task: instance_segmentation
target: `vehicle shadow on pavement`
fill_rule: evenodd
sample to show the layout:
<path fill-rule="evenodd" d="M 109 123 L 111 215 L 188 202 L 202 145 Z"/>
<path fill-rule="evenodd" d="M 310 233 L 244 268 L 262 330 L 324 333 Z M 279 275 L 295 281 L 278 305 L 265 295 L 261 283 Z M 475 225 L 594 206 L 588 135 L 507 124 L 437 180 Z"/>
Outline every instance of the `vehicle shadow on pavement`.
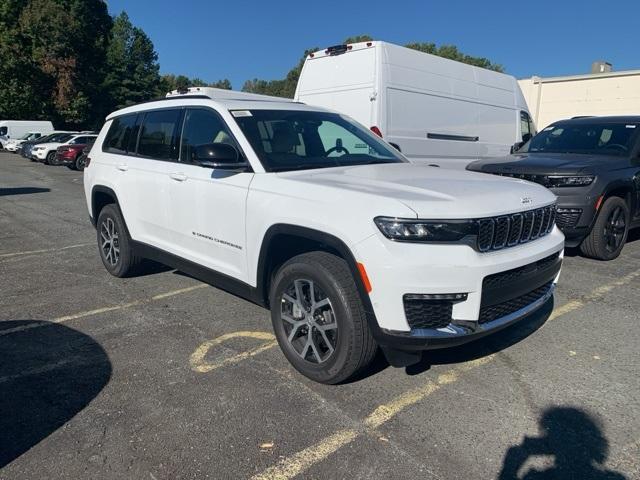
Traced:
<path fill-rule="evenodd" d="M 91 402 L 109 381 L 112 372 L 111 363 L 104 349 L 90 337 L 69 327 L 49 322 L 29 320 L 0 321 L 0 468 L 5 466 L 57 430 L 77 414 Z"/>
<path fill-rule="evenodd" d="M 15 188 L 0 188 L 0 196 L 22 195 L 38 193 L 46 193 L 52 191 L 48 188 L 32 187 L 17 187 Z"/>
<path fill-rule="evenodd" d="M 539 329 L 548 319 L 554 309 L 554 298 L 552 297 L 544 306 L 528 317 L 505 329 L 475 341 L 456 347 L 425 351 L 420 362 L 406 368 L 407 374 L 412 375 L 420 374 L 430 369 L 432 365 L 450 364 L 466 362 L 487 356 L 503 350 L 523 340 Z"/>
<path fill-rule="evenodd" d="M 498 480 L 545 480 L 569 478 L 573 479 L 618 480 L 626 479 L 624 475 L 604 468 L 609 449 L 609 443 L 604 434 L 599 420 L 580 408 L 570 407 L 553 407 L 544 411 L 539 421 L 541 435 L 537 437 L 524 436 L 522 442 L 509 448 L 506 453 Z M 532 465 L 527 469 L 523 468 L 527 462 L 536 457 L 550 457 L 554 460 L 549 467 L 541 470 Z"/>

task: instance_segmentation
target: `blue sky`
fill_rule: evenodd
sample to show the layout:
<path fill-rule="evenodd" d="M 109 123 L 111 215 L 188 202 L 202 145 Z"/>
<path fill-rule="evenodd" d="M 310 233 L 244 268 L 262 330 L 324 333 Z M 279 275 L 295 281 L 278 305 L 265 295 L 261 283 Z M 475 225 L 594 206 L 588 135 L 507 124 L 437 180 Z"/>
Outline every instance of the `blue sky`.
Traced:
<path fill-rule="evenodd" d="M 282 78 L 301 56 L 305 48 L 338 44 L 351 35 L 368 34 L 377 39 L 399 44 L 417 41 L 456 44 L 464 53 L 486 57 L 505 66 L 507 72 L 519 78 L 535 75 L 548 76 L 588 73 L 592 60 L 605 59 L 613 63 L 615 70 L 640 69 L 640 57 L 637 52 L 640 29 L 640 0 L 611 0 L 607 2 L 590 0 L 464 0 L 381 1 L 375 0 L 312 1 L 306 0 L 236 1 L 200 0 L 107 0 L 110 12 L 115 15 L 125 9 L 136 25 L 142 27 L 153 41 L 158 53 L 162 73 L 184 74 L 210 81 L 229 77 L 235 89 L 240 89 L 245 80 L 256 77 L 266 79 Z"/>

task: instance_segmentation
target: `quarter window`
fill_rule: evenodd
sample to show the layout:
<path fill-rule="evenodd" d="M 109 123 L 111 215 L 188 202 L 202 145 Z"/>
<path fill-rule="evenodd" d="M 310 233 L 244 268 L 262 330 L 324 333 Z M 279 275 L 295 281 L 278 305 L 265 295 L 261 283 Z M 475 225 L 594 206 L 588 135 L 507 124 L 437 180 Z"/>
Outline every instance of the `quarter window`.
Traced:
<path fill-rule="evenodd" d="M 145 115 L 141 129 L 137 152 L 139 155 L 161 160 L 176 160 L 178 157 L 178 128 L 181 112 L 177 109 L 167 110 L 149 111 Z"/>
<path fill-rule="evenodd" d="M 130 140 L 134 139 L 137 133 L 135 129 L 137 115 L 128 115 L 116 118 L 112 122 L 104 142 L 103 151 L 111 153 L 125 154 L 133 151 L 129 149 Z"/>
<path fill-rule="evenodd" d="M 181 141 L 181 149 L 180 160 L 187 162 L 191 161 L 195 148 L 199 145 L 217 143 L 223 143 L 231 145 L 238 148 L 224 122 L 215 112 L 207 109 L 190 109 L 186 112 Z"/>

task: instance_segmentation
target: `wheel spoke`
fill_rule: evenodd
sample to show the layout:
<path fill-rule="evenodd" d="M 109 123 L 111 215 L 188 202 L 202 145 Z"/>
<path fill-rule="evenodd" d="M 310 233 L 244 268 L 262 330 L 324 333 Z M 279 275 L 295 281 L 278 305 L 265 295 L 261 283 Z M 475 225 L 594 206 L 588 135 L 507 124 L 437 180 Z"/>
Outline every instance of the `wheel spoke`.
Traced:
<path fill-rule="evenodd" d="M 328 354 L 330 355 L 332 354 L 334 350 L 333 346 L 329 340 L 324 330 L 319 330 L 322 337 L 325 343 L 329 350 Z"/>
<path fill-rule="evenodd" d="M 316 357 L 317 358 L 317 362 L 320 363 L 322 362 L 322 359 L 319 353 L 316 345 L 313 339 L 313 335 L 311 330 L 310 328 L 309 335 L 309 339 L 313 353 Z"/>
<path fill-rule="evenodd" d="M 295 279 L 294 284 L 297 300 L 299 305 L 304 309 L 306 303 L 304 298 L 302 280 L 296 280 Z"/>
<path fill-rule="evenodd" d="M 322 325 L 316 324 L 316 327 L 319 331 L 324 332 L 331 330 L 335 330 L 338 328 L 336 323 L 334 321 L 333 323 Z"/>
<path fill-rule="evenodd" d="M 294 326 L 290 333 L 288 337 L 288 341 L 291 342 L 296 338 L 301 326 L 302 322 L 299 322 L 299 324 L 295 325 Z"/>
<path fill-rule="evenodd" d="M 328 298 L 325 298 L 317 302 L 313 305 L 313 308 L 314 312 L 321 308 L 325 306 L 330 305 L 330 302 Z"/>

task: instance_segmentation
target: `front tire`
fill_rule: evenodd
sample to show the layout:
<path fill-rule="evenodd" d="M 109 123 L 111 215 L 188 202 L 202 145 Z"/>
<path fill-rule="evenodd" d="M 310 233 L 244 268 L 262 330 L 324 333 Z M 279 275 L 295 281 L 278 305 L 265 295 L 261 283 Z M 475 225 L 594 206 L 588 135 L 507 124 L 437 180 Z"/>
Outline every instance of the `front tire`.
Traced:
<path fill-rule="evenodd" d="M 98 243 L 101 260 L 109 273 L 117 277 L 125 277 L 133 274 L 140 263 L 140 258 L 134 255 L 131 241 L 123 219 L 119 209 L 115 204 L 108 204 L 100 212 L 96 226 Z"/>
<path fill-rule="evenodd" d="M 629 208 L 624 200 L 619 197 L 610 197 L 604 203 L 600 211 L 591 231 L 582 243 L 580 247 L 581 252 L 586 256 L 595 259 L 608 261 L 617 258 L 620 254 L 626 242 L 629 229 Z"/>
<path fill-rule="evenodd" d="M 346 262 L 337 256 L 323 252 L 312 252 L 294 257 L 283 265 L 273 279 L 270 298 L 271 314 L 274 331 L 281 349 L 288 360 L 300 373 L 317 382 L 331 384 L 342 382 L 367 367 L 375 356 L 377 346 L 368 326 L 366 315 L 352 274 Z"/>
<path fill-rule="evenodd" d="M 45 163 L 48 165 L 55 166 L 58 164 L 55 157 L 56 157 L 56 152 L 52 152 L 48 153 L 45 159 Z"/>

